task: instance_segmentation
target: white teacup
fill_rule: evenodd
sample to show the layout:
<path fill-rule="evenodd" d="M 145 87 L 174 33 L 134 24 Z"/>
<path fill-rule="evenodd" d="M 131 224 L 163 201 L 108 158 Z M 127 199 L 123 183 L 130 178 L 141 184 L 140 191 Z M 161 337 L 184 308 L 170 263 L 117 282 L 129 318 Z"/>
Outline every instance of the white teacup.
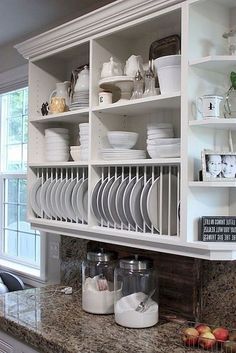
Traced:
<path fill-rule="evenodd" d="M 220 105 L 223 100 L 223 98 L 222 96 L 212 95 L 203 95 L 205 96 L 198 97 L 196 103 L 197 109 L 203 118 L 203 119 L 214 118 L 220 118 L 221 112 Z"/>

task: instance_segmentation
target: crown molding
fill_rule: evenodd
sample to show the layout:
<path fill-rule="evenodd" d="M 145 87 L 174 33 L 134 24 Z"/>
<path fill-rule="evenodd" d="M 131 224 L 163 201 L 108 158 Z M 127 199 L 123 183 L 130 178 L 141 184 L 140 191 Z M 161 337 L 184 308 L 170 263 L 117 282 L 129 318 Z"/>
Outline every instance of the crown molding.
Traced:
<path fill-rule="evenodd" d="M 26 65 L 19 66 L 10 70 L 0 73 L 0 94 L 7 92 L 9 92 L 16 89 L 21 88 L 28 85 L 28 64 L 24 64 Z"/>
<path fill-rule="evenodd" d="M 118 0 L 113 3 L 107 5 L 71 21 L 36 36 L 14 46 L 24 58 L 33 61 L 45 57 L 55 52 L 60 48 L 61 50 L 84 41 L 90 37 L 126 23 L 129 21 L 141 18 L 154 12 L 182 2 L 185 0 Z"/>

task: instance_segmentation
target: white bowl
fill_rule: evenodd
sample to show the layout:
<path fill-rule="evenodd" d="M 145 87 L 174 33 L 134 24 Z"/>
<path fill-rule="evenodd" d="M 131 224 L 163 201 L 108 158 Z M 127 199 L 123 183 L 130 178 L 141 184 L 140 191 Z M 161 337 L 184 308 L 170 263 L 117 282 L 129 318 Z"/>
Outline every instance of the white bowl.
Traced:
<path fill-rule="evenodd" d="M 155 133 L 149 134 L 148 132 L 147 137 L 147 139 L 150 140 L 157 139 L 168 138 L 172 138 L 174 137 L 174 133 L 173 129 L 162 129 Z"/>
<path fill-rule="evenodd" d="M 66 137 L 69 133 L 69 130 L 64 128 L 47 128 L 49 129 L 45 129 L 45 136 L 62 136 L 66 135 Z"/>
<path fill-rule="evenodd" d="M 161 95 L 162 94 L 170 94 L 174 92 L 179 92 L 181 89 L 181 66 L 179 65 L 172 65 L 174 66 L 169 66 L 161 67 L 158 71 L 158 77 L 160 88 Z"/>
<path fill-rule="evenodd" d="M 148 124 L 147 125 L 147 131 L 150 131 L 158 129 L 158 130 L 161 129 L 165 129 L 169 128 L 167 129 L 173 128 L 173 124 L 169 123 L 150 123 Z"/>
<path fill-rule="evenodd" d="M 147 141 L 148 146 L 153 147 L 151 146 L 166 145 L 179 144 L 180 142 L 180 138 L 164 138 L 160 139 L 148 140 Z"/>
<path fill-rule="evenodd" d="M 74 161 L 80 161 L 81 159 L 81 152 L 78 150 L 71 150 L 70 153 L 71 156 Z"/>
<path fill-rule="evenodd" d="M 58 155 L 50 154 L 46 154 L 46 156 L 45 156 L 47 161 L 55 162 L 59 162 L 68 161 L 69 157 L 69 153 L 65 154 Z"/>
<path fill-rule="evenodd" d="M 135 146 L 136 143 L 138 138 L 138 133 L 133 132 L 115 131 L 108 131 L 107 134 L 108 140 L 111 145 L 114 149 L 119 149 L 117 148 L 124 149 L 130 149 Z"/>
<path fill-rule="evenodd" d="M 163 67 L 177 65 L 181 65 L 181 55 L 170 55 L 166 56 L 163 56 L 158 58 L 154 60 L 154 64 L 156 71 Z"/>
<path fill-rule="evenodd" d="M 149 154 L 151 158 L 169 158 L 180 157 L 180 144 L 172 144 L 170 145 L 162 145 L 158 146 L 150 147 L 147 148 L 148 154 Z"/>

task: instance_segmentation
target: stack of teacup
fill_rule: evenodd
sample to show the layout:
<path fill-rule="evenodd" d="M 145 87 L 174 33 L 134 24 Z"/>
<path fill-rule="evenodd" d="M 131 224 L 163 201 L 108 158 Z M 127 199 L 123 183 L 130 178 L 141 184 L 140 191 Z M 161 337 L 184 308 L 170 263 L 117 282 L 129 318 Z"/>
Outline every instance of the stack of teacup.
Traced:
<path fill-rule="evenodd" d="M 83 123 L 79 124 L 79 136 L 80 146 L 70 146 L 70 152 L 73 160 L 75 161 L 79 161 L 79 160 L 83 161 L 88 160 L 88 156 L 89 136 L 89 124 L 87 123 Z"/>
<path fill-rule="evenodd" d="M 45 156 L 47 161 L 54 162 L 59 162 L 68 161 L 69 157 L 69 133 L 68 129 L 62 128 L 47 128 L 49 129 L 45 129 Z"/>
<path fill-rule="evenodd" d="M 180 138 L 174 138 L 174 134 L 173 125 L 169 123 L 153 123 L 147 125 L 147 150 L 151 158 L 157 158 L 176 157 L 180 157 Z"/>

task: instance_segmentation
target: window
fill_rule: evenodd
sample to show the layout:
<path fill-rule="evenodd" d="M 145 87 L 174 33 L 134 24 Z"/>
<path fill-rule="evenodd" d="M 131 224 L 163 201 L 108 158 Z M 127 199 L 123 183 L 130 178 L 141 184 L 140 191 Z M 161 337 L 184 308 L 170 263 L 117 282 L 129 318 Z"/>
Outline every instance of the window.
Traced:
<path fill-rule="evenodd" d="M 0 173 L 1 191 L 0 195 L 1 213 L 1 237 L 0 252 L 1 258 L 6 260 L 38 269 L 40 266 L 40 237 L 39 232 L 35 231 L 30 228 L 30 224 L 26 221 L 26 193 L 27 144 L 28 134 L 27 130 L 28 120 L 28 88 L 22 88 L 17 90 L 0 95 L 1 141 L 1 169 Z"/>

